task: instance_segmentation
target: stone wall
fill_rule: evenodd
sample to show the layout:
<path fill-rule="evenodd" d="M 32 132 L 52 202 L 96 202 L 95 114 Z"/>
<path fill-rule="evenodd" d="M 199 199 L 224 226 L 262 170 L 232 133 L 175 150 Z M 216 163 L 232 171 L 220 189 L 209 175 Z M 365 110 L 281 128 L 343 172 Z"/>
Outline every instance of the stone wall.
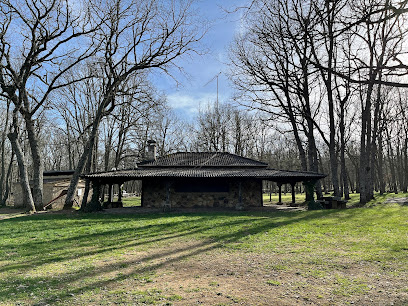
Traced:
<path fill-rule="evenodd" d="M 154 180 L 143 180 L 142 187 L 142 205 L 145 207 L 163 207 L 168 197 L 171 207 L 216 207 L 239 208 L 239 184 L 241 184 L 241 188 L 242 208 L 249 207 L 257 207 L 262 206 L 262 180 L 231 180 L 227 182 L 229 191 L 227 192 L 176 192 L 175 187 L 176 184 L 182 184 L 183 181 L 167 181 L 163 179 L 156 179 Z M 224 184 L 226 183 L 224 179 Z"/>

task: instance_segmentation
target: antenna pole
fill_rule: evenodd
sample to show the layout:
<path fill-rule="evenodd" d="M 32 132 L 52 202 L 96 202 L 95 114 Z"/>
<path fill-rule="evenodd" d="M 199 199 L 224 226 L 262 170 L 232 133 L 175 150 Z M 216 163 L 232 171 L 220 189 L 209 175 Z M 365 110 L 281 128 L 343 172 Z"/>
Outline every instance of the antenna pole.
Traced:
<path fill-rule="evenodd" d="M 208 85 L 210 83 L 216 78 L 217 83 L 216 86 L 217 84 L 217 89 L 216 104 L 216 108 L 218 111 L 219 103 L 219 77 L 222 72 L 220 72 L 216 74 L 212 79 L 207 82 L 204 86 Z"/>
<path fill-rule="evenodd" d="M 216 107 L 218 111 L 219 103 L 218 99 L 219 85 L 219 74 L 217 74 L 217 91 L 216 106 Z"/>

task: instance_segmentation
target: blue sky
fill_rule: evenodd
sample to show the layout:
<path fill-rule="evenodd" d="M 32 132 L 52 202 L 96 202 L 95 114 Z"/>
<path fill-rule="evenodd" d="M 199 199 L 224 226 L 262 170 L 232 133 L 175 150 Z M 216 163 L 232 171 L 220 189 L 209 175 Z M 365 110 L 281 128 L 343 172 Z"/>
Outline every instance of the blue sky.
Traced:
<path fill-rule="evenodd" d="M 185 71 L 190 76 L 186 77 L 176 73 L 175 76 L 181 85 L 177 87 L 175 82 L 167 77 L 155 76 L 155 82 L 157 86 L 167 97 L 169 105 L 182 117 L 190 118 L 196 115 L 200 107 L 202 108 L 208 103 L 216 100 L 217 84 L 216 79 L 209 83 L 208 82 L 221 72 L 219 79 L 219 100 L 220 102 L 229 100 L 233 92 L 230 84 L 225 74 L 228 68 L 226 64 L 228 61 L 228 48 L 238 30 L 240 25 L 238 13 L 226 13 L 225 9 L 231 9 L 246 1 L 242 0 L 231 1 L 213 0 L 198 0 L 195 5 L 199 14 L 209 21 L 210 27 L 202 42 L 203 46 L 209 51 L 204 55 L 194 55 L 181 61 L 178 63 Z"/>

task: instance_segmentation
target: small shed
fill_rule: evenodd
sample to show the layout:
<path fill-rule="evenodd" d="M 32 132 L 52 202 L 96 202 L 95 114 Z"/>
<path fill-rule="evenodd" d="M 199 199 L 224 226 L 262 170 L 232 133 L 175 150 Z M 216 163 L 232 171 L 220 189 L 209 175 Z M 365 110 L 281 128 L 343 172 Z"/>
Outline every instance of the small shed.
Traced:
<path fill-rule="evenodd" d="M 326 176 L 322 174 L 302 171 L 287 171 L 268 168 L 268 164 L 252 159 L 225 152 L 179 152 L 155 159 L 154 153 L 152 160 L 139 164 L 136 169 L 124 170 L 96 173 L 85 175 L 84 178 L 91 180 L 94 187 L 94 194 L 97 195 L 101 185 L 109 185 L 111 190 L 114 184 L 121 186 L 124 182 L 132 180 L 142 180 L 142 197 L 141 202 L 143 207 L 221 207 L 241 209 L 248 207 L 258 207 L 263 205 L 262 196 L 262 181 L 267 180 L 277 182 L 279 187 L 283 184 L 291 184 L 294 199 L 294 188 L 296 181 L 313 184 L 319 179 Z M 108 201 L 112 201 L 112 195 Z"/>
<path fill-rule="evenodd" d="M 43 172 L 43 201 L 44 207 L 56 209 L 63 209 L 65 198 L 66 192 L 69 186 L 74 170 L 67 170 L 65 171 L 47 171 Z M 24 208 L 25 204 L 23 200 L 23 195 L 21 185 L 19 182 L 16 182 L 13 189 L 14 207 L 19 208 Z M 79 206 L 81 203 L 85 186 L 85 182 L 82 178 L 78 184 L 78 189 L 74 200 Z"/>

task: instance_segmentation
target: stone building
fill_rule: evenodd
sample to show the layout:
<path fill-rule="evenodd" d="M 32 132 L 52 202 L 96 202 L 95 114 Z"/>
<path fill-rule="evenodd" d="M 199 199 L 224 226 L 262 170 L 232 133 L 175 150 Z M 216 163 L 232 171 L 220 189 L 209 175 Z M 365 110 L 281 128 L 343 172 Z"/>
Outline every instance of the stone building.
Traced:
<path fill-rule="evenodd" d="M 46 208 L 63 209 L 65 198 L 66 192 L 69 186 L 72 176 L 74 172 L 72 169 L 67 171 L 47 171 L 43 173 L 43 203 Z M 19 208 L 24 208 L 25 204 L 23 201 L 23 197 L 21 185 L 19 182 L 14 184 L 13 192 L 14 202 L 14 207 Z M 77 194 L 76 194 L 74 202 L 80 205 L 82 200 L 85 183 L 83 179 L 81 179 L 78 184 Z"/>
<path fill-rule="evenodd" d="M 262 206 L 262 180 L 268 180 L 277 182 L 279 187 L 283 184 L 291 184 L 293 192 L 296 181 L 314 184 L 317 180 L 326 176 L 318 173 L 297 171 L 286 171 L 270 169 L 266 163 L 233 154 L 222 152 L 181 152 L 162 157 L 156 159 L 155 142 L 149 142 L 148 161 L 142 163 L 135 169 L 114 171 L 85 175 L 84 177 L 92 181 L 95 196 L 102 185 L 109 185 L 111 190 L 114 184 L 121 186 L 124 182 L 132 180 L 142 180 L 142 207 L 226 207 L 240 209 L 247 207 L 257 207 Z M 112 195 L 108 201 L 112 201 Z"/>
<path fill-rule="evenodd" d="M 225 207 L 238 208 L 242 206 L 262 206 L 262 180 L 246 175 L 249 173 L 258 171 L 267 167 L 264 163 L 228 153 L 194 152 L 180 152 L 140 165 L 138 170 L 153 176 L 144 178 L 142 184 L 142 205 L 148 207 L 160 207 L 164 206 L 179 207 Z"/>

